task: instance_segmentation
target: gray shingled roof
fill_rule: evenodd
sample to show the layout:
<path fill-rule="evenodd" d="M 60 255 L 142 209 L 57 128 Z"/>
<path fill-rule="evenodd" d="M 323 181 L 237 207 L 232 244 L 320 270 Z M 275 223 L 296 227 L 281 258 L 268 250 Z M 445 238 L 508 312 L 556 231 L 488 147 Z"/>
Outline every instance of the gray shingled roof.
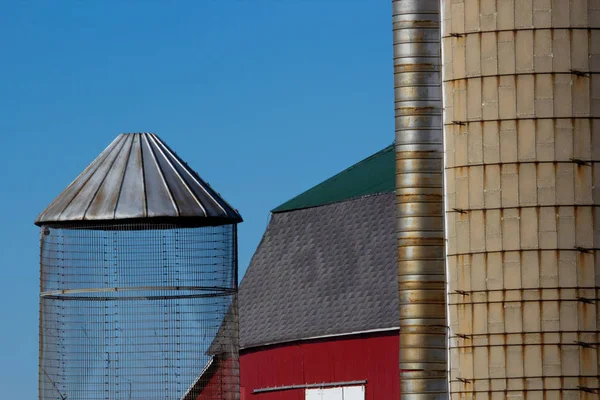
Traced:
<path fill-rule="evenodd" d="M 273 214 L 262 240 L 241 283 L 239 295 L 240 327 L 240 346 L 244 348 L 322 336 L 398 327 L 397 268 L 397 253 L 395 235 L 395 193 L 385 193 L 312 208 Z"/>

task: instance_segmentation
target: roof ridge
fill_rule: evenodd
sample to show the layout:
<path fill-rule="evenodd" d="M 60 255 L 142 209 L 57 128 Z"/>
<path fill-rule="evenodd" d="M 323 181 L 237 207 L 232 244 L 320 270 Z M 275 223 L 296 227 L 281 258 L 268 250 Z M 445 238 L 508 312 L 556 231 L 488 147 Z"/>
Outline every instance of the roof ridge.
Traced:
<path fill-rule="evenodd" d="M 360 166 L 368 161 L 381 155 L 382 154 L 387 152 L 393 150 L 394 143 L 392 143 L 392 144 L 385 147 L 384 149 L 380 150 L 373 154 L 359 161 L 342 171 L 332 176 L 321 183 L 321 184 L 326 182 L 329 180 L 334 178 L 339 175 L 356 168 Z"/>
<path fill-rule="evenodd" d="M 375 183 L 366 183 L 361 186 L 364 181 L 354 180 L 352 185 L 354 192 L 348 190 L 348 187 L 344 187 L 343 183 L 337 188 L 333 187 L 342 179 L 362 168 L 370 162 L 383 156 L 387 153 L 393 152 L 395 141 L 393 143 L 371 155 L 353 164 L 349 167 L 324 180 L 271 210 L 272 213 L 283 212 L 329 204 L 361 197 L 372 194 L 392 192 L 395 187 L 395 176 L 387 182 L 385 179 Z M 315 198 L 315 193 L 321 190 L 326 191 L 329 186 L 333 193 L 321 195 L 321 199 L 310 199 L 311 196 Z M 390 164 L 393 169 L 395 175 L 395 164 Z M 374 192 L 371 190 L 378 190 L 380 191 Z M 329 201 L 326 197 L 330 197 Z"/>
<path fill-rule="evenodd" d="M 311 209 L 336 205 L 341 203 L 357 201 L 368 198 L 373 197 L 387 195 L 391 194 L 392 192 L 385 191 L 383 192 L 371 193 L 355 197 L 334 201 L 328 203 L 318 204 L 308 206 L 304 207 L 291 209 L 287 209 L 281 212 L 290 212 Z"/>

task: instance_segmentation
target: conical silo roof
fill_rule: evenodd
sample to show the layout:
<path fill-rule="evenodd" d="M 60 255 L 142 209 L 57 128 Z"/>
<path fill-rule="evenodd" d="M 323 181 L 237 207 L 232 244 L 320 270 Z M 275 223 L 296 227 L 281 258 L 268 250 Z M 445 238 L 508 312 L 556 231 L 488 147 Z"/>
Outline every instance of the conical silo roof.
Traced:
<path fill-rule="evenodd" d="M 240 214 L 234 209 L 156 135 L 151 133 L 120 134 L 35 220 L 35 225 L 52 224 L 63 224 L 87 222 L 93 223 L 146 222 L 161 222 L 195 226 L 237 223 L 242 221 Z"/>

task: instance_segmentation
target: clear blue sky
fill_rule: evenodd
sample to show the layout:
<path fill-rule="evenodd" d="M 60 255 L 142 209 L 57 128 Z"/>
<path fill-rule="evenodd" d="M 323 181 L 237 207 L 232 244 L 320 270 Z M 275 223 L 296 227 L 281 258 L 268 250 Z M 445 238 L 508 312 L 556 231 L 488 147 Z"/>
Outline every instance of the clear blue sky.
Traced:
<path fill-rule="evenodd" d="M 33 224 L 34 217 L 120 132 L 155 131 L 234 206 L 239 209 L 246 221 L 239 228 L 240 277 L 244 272 L 266 226 L 270 209 L 353 163 L 390 144 L 393 139 L 393 91 L 390 1 L 346 0 L 252 0 L 140 1 L 110 0 L 62 1 L 3 1 L 0 13 L 0 136 L 1 140 L 0 265 L 2 273 L 0 317 L 0 377 L 2 399 L 37 399 L 39 254 L 37 229 Z"/>

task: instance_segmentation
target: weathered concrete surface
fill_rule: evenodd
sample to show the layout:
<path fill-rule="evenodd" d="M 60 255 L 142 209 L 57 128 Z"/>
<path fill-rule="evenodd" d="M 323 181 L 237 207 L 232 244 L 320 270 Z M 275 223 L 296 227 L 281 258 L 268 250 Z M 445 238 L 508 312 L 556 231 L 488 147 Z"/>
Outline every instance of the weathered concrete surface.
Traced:
<path fill-rule="evenodd" d="M 598 351 L 600 319 L 597 304 L 600 281 L 600 175 L 600 20 L 600 0 L 443 0 L 443 57 L 447 238 L 449 282 L 451 397 L 455 399 L 598 399 Z"/>

